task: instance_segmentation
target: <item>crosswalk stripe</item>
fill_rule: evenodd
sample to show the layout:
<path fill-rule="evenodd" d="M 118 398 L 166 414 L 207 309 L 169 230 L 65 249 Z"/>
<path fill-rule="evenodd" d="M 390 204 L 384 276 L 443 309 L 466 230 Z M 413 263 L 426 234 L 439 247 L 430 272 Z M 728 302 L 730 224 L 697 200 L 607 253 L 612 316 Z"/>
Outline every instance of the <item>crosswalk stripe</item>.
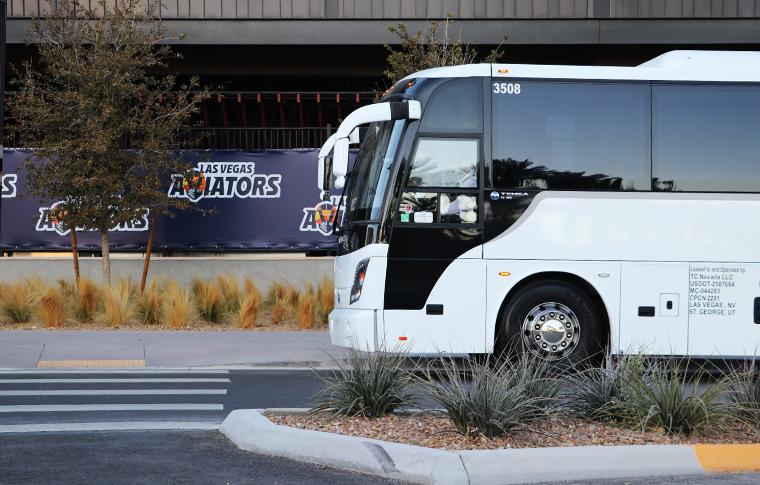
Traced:
<path fill-rule="evenodd" d="M 20 390 L 0 391 L 0 396 L 90 396 L 117 395 L 208 395 L 227 394 L 227 389 L 132 389 L 122 390 L 104 389 L 102 390 Z"/>
<path fill-rule="evenodd" d="M 77 431 L 111 431 L 134 430 L 218 430 L 221 423 L 215 422 L 93 422 L 89 423 L 61 423 L 39 424 L 0 425 L 0 433 L 54 432 Z"/>
<path fill-rule="evenodd" d="M 55 378 L 51 379 L 0 379 L 0 384 L 33 384 L 38 383 L 42 384 L 61 383 L 230 383 L 230 379 L 226 378 L 110 378 L 96 378 L 92 379 L 84 378 Z"/>
<path fill-rule="evenodd" d="M 0 406 L 0 413 L 48 412 L 81 412 L 104 411 L 219 411 L 223 410 L 223 404 L 86 404 L 82 405 L 16 405 Z"/>

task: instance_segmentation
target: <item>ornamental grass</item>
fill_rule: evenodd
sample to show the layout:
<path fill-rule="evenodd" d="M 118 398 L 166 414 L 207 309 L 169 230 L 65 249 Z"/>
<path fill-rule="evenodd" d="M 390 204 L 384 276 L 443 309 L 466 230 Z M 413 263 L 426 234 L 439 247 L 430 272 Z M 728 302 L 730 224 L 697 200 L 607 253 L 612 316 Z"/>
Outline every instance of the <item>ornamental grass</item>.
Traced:
<path fill-rule="evenodd" d="M 0 314 L 14 323 L 29 323 L 35 318 L 42 293 L 42 289 L 46 286 L 37 278 L 24 278 L 22 283 L 13 283 L 5 287 L 0 302 Z"/>
<path fill-rule="evenodd" d="M 342 416 L 356 416 L 378 418 L 389 414 L 402 407 L 417 404 L 418 400 L 412 391 L 412 374 L 403 368 L 408 355 L 402 348 L 395 348 L 388 351 L 382 346 L 378 352 L 363 353 L 355 349 L 349 349 L 346 360 L 332 358 L 339 369 L 328 376 L 319 376 L 325 385 L 311 400 L 314 405 L 309 413 L 326 415 L 331 417 Z"/>
<path fill-rule="evenodd" d="M 490 438 L 500 436 L 522 426 L 549 420 L 559 406 L 558 397 L 562 382 L 550 374 L 548 365 L 533 358 L 531 354 L 526 353 L 496 360 L 488 359 L 482 360 L 466 358 L 460 363 L 452 357 L 443 355 L 424 368 L 419 368 L 415 379 L 421 390 L 436 407 L 444 409 L 456 431 L 463 435 L 473 437 L 483 436 Z"/>
<path fill-rule="evenodd" d="M 261 292 L 251 278 L 245 277 L 244 289 L 242 302 L 233 317 L 238 327 L 247 329 L 255 326 L 257 317 L 260 311 L 263 301 L 263 297 Z"/>
<path fill-rule="evenodd" d="M 164 298 L 165 292 L 160 291 L 157 279 L 154 278 L 145 288 L 142 294 L 137 296 L 137 316 L 139 320 L 149 325 L 158 325 L 162 320 L 162 314 L 164 307 Z"/>
<path fill-rule="evenodd" d="M 266 320 L 270 314 L 275 325 L 287 324 L 284 328 L 291 329 L 297 324 L 300 328 L 313 328 L 316 322 L 323 322 L 323 302 L 333 291 L 330 280 L 325 276 L 316 288 L 313 283 L 305 282 L 302 289 L 280 281 L 273 282 L 267 290 L 267 297 L 252 278 L 246 277 L 241 281 L 235 274 L 227 275 L 219 273 L 209 280 L 196 275 L 187 286 L 180 285 L 176 280 L 165 277 L 152 279 L 140 294 L 138 285 L 128 278 L 121 278 L 111 287 L 103 287 L 87 277 L 80 278 L 78 284 L 72 279 L 59 278 L 52 287 L 38 277 L 29 277 L 20 282 L 0 283 L 0 321 L 16 324 L 43 324 L 50 327 L 101 325 L 120 327 L 129 324 L 183 328 L 203 322 L 223 328 L 233 326 L 243 329 L 251 329 L 258 325 L 267 326 Z"/>
<path fill-rule="evenodd" d="M 103 309 L 99 316 L 106 325 L 114 327 L 121 327 L 134 318 L 138 313 L 137 304 L 134 297 L 136 292 L 131 280 L 120 277 L 117 280 L 116 285 L 105 286 L 103 290 Z"/>
<path fill-rule="evenodd" d="M 171 328 L 181 328 L 186 326 L 190 317 L 193 307 L 193 297 L 191 289 L 183 289 L 175 280 L 167 280 L 164 285 L 164 294 L 163 301 L 164 305 L 163 314 L 164 322 L 168 324 Z"/>
<path fill-rule="evenodd" d="M 48 287 L 41 296 L 40 301 L 44 323 L 46 327 L 53 328 L 60 327 L 65 321 L 64 298 L 60 290 L 54 287 Z"/>

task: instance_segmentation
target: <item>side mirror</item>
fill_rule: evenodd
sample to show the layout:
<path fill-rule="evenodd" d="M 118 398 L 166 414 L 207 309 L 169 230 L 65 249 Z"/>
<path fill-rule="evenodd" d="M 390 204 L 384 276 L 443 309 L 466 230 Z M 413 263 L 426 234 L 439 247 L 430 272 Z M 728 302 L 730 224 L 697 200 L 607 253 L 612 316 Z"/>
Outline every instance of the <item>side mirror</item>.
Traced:
<path fill-rule="evenodd" d="M 334 160 L 333 169 L 337 179 L 335 185 L 336 188 L 343 188 L 345 181 L 345 175 L 347 174 L 348 164 L 348 156 L 349 142 L 348 138 L 341 138 L 335 143 L 334 150 Z"/>

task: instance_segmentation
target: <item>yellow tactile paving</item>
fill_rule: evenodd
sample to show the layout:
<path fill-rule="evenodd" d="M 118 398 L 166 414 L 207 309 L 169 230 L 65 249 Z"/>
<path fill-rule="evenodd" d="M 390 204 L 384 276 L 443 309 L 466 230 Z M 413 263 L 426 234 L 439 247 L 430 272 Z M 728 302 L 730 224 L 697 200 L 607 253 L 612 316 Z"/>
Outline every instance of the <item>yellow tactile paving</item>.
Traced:
<path fill-rule="evenodd" d="M 36 367 L 145 367 L 145 360 L 53 360 L 51 361 L 39 361 Z"/>
<path fill-rule="evenodd" d="M 692 445 L 695 451 L 699 462 L 703 468 L 717 472 L 731 472 L 754 471 L 760 471 L 760 445 L 756 444 L 747 444 L 745 445 L 735 444 L 729 445 Z"/>

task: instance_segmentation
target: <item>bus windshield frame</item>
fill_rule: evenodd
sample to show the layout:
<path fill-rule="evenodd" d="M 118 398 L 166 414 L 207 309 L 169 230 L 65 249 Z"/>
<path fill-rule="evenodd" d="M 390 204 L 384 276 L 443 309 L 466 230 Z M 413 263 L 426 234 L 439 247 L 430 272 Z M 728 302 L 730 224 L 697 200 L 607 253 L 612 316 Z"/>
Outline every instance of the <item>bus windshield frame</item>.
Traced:
<path fill-rule="evenodd" d="M 347 199 L 348 219 L 349 223 L 364 222 L 379 222 L 382 212 L 382 208 L 387 192 L 395 158 L 406 124 L 406 120 L 376 122 L 371 124 L 353 169 Z"/>

